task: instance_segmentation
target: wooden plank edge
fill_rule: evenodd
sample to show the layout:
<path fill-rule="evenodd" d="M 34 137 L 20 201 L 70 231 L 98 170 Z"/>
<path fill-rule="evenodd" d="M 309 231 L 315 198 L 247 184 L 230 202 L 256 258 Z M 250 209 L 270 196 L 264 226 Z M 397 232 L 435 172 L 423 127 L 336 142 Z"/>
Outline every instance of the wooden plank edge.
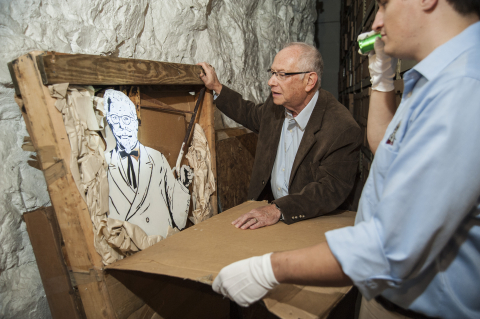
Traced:
<path fill-rule="evenodd" d="M 42 76 L 43 85 L 48 85 L 68 82 L 69 84 L 86 85 L 168 85 L 204 85 L 203 81 L 198 77 L 203 72 L 204 72 L 202 67 L 198 65 L 185 64 L 177 63 L 148 60 L 112 57 L 95 55 L 75 54 L 66 54 L 58 53 L 58 57 L 55 52 L 44 52 L 44 53 L 36 57 L 38 66 L 41 67 L 40 72 Z M 195 69 L 194 73 L 198 76 L 188 78 L 187 81 L 166 83 L 157 80 L 153 81 L 146 80 L 143 76 L 139 75 L 135 81 L 131 81 L 126 79 L 120 81 L 105 77 L 100 80 L 93 81 L 89 80 L 87 84 L 79 80 L 80 77 L 74 76 L 72 74 L 71 78 L 59 80 L 53 79 L 49 74 L 50 62 L 45 60 L 53 56 L 53 61 L 59 64 L 61 64 L 63 60 L 75 58 L 87 58 L 121 63 L 125 62 L 136 63 L 140 64 L 145 63 L 158 66 L 161 65 L 188 73 Z M 57 69 L 53 73 L 61 74 L 61 70 Z"/>
<path fill-rule="evenodd" d="M 39 71 L 42 81 L 42 82 L 44 85 L 48 85 L 48 81 L 42 56 L 46 54 L 44 53 L 39 55 L 38 55 L 35 57 L 38 71 Z"/>
<path fill-rule="evenodd" d="M 49 117 L 49 122 L 47 131 L 51 131 L 52 135 L 47 137 L 42 131 L 41 137 L 37 138 L 35 132 L 37 121 L 31 121 L 28 114 L 25 114 L 25 119 L 28 127 L 30 127 L 30 134 L 36 150 L 41 153 L 41 148 L 38 147 L 38 142 L 51 139 L 55 141 L 56 145 L 50 145 L 56 149 L 58 146 L 58 140 L 49 115 L 47 98 L 48 90 L 41 82 L 39 76 L 35 56 L 44 52 L 36 51 L 17 58 L 18 63 L 13 63 L 15 74 L 21 74 L 26 73 L 29 79 L 24 79 L 20 76 L 17 77 L 23 98 L 28 96 L 27 91 L 32 89 L 31 86 L 38 91 L 38 96 L 34 101 L 31 96 L 27 100 L 16 99 L 20 102 L 29 110 L 36 109 L 40 107 L 46 108 L 45 116 Z M 117 318 L 108 295 L 108 289 L 103 277 L 99 280 L 83 280 L 85 275 L 79 273 L 82 271 L 75 271 L 71 273 L 70 278 L 75 280 L 81 299 L 83 303 L 85 312 L 88 318 Z M 48 187 L 50 196 L 54 205 L 57 202 L 67 201 L 67 205 L 71 204 L 72 199 L 67 195 L 63 200 L 60 190 L 73 189 L 77 192 L 75 202 L 77 203 L 82 200 L 70 172 L 64 176 L 62 173 L 62 165 L 65 170 L 65 164 L 47 163 L 53 165 L 45 165 L 42 161 L 42 168 L 44 171 L 52 166 Z M 80 267 L 95 271 L 103 274 L 103 265 L 99 256 L 94 248 L 86 248 L 85 250 L 88 263 Z M 83 226 L 87 219 L 91 224 L 90 216 L 83 218 L 77 215 L 77 219 L 71 222 L 80 226 L 80 233 L 86 236 Z M 78 251 L 72 248 L 72 252 L 66 251 L 68 254 L 64 256 L 68 268 L 71 267 L 69 259 L 71 253 L 73 258 Z M 93 240 L 88 242 L 83 242 L 84 245 L 93 246 Z M 56 195 L 52 198 L 52 190 Z M 92 258 L 97 261 L 93 264 Z M 80 284 L 76 283 L 78 277 Z M 54 153 L 59 154 L 58 149 Z M 50 107 L 56 108 L 53 104 Z M 93 237 L 93 230 L 90 231 Z M 50 98 L 50 103 L 54 100 Z M 21 83 L 25 81 L 30 83 Z M 66 162 L 64 157 L 62 160 Z M 87 205 L 83 203 L 79 205 Z M 98 267 L 94 265 L 98 263 Z M 56 164 L 59 166 L 53 167 Z"/>
<path fill-rule="evenodd" d="M 78 290 L 74 289 L 61 247 L 63 240 L 53 207 L 43 207 L 34 211 L 24 213 L 23 218 L 26 224 L 29 237 L 31 242 L 43 285 L 51 312 L 53 318 L 61 318 L 67 316 L 70 318 L 86 318 L 85 312 L 82 301 L 78 293 Z M 45 245 L 53 245 L 54 249 L 45 251 Z M 52 270 L 56 271 L 55 277 L 48 277 L 52 274 Z"/>

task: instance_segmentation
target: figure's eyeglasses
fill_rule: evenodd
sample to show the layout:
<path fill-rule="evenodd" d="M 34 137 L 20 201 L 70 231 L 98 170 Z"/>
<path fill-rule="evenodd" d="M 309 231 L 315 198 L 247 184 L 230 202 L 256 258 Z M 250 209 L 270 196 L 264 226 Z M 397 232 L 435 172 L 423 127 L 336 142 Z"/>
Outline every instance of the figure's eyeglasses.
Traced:
<path fill-rule="evenodd" d="M 277 79 L 282 81 L 286 79 L 287 76 L 295 75 L 300 74 L 304 74 L 313 72 L 314 71 L 296 72 L 278 72 L 271 70 L 273 69 L 268 69 L 267 72 L 271 74 L 271 76 L 275 75 Z"/>
<path fill-rule="evenodd" d="M 120 116 L 113 114 L 111 115 L 109 115 L 110 121 L 114 124 L 119 124 L 120 119 L 121 119 L 123 124 L 125 125 L 129 125 L 134 119 L 135 118 L 126 115 Z"/>

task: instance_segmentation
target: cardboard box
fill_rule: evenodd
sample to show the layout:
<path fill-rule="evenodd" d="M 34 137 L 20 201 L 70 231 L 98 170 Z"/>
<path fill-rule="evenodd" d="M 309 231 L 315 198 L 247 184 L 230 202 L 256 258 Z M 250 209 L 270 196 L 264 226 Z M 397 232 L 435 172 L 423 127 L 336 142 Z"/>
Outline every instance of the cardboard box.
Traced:
<path fill-rule="evenodd" d="M 132 276 L 141 276 L 138 272 L 176 277 L 211 285 L 215 277 L 223 267 L 239 260 L 275 251 L 291 250 L 307 247 L 325 241 L 324 233 L 329 230 L 353 225 L 356 212 L 347 211 L 336 211 L 327 215 L 289 225 L 280 222 L 272 226 L 253 230 L 240 230 L 231 225 L 231 221 L 254 208 L 267 205 L 266 202 L 249 201 L 213 217 L 203 222 L 170 237 L 147 249 L 107 267 L 110 270 L 130 271 Z M 329 288 L 309 287 L 294 285 L 282 284 L 269 293 L 263 300 L 270 311 L 281 318 L 326 318 L 335 306 L 352 287 Z"/>

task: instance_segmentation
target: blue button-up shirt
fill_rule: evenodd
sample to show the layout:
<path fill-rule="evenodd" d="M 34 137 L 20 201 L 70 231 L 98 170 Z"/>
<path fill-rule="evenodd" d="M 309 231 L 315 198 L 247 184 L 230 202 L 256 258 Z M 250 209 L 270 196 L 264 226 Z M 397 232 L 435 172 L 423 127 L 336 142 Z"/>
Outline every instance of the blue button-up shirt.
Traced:
<path fill-rule="evenodd" d="M 271 187 L 274 198 L 277 199 L 288 195 L 289 181 L 294 161 L 306 127 L 318 99 L 319 94 L 318 90 L 310 101 L 300 113 L 296 117 L 292 117 L 292 113 L 285 109 L 285 118 L 277 151 L 277 153 L 271 176 Z"/>
<path fill-rule="evenodd" d="M 480 21 L 435 50 L 404 76 L 405 87 L 402 101 L 379 146 L 360 200 L 355 226 L 328 232 L 326 236 L 329 246 L 345 272 L 352 280 L 366 298 L 370 299 L 379 294 L 398 305 L 433 317 L 452 318 L 480 318 Z"/>

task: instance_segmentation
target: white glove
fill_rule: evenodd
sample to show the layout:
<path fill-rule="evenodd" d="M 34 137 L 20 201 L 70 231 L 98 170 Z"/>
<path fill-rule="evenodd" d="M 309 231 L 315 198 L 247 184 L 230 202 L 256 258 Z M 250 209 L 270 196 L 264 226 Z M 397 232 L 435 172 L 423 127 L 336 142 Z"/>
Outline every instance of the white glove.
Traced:
<path fill-rule="evenodd" d="M 385 54 L 384 49 L 384 42 L 379 38 L 377 38 L 374 44 L 374 51 L 372 51 L 368 54 L 369 60 L 369 70 L 371 78 L 372 90 L 384 92 L 388 92 L 394 90 L 394 80 L 396 69 L 398 59 L 389 56 Z"/>
<path fill-rule="evenodd" d="M 231 264 L 223 268 L 213 282 L 213 291 L 220 293 L 234 301 L 241 306 L 246 307 L 260 299 L 270 290 L 279 284 L 274 275 L 271 263 L 271 253 L 246 259 Z"/>
<path fill-rule="evenodd" d="M 363 40 L 380 32 L 376 31 L 372 30 L 372 31 L 359 34 L 357 38 L 357 41 Z M 358 53 L 362 54 L 361 51 Z"/>

